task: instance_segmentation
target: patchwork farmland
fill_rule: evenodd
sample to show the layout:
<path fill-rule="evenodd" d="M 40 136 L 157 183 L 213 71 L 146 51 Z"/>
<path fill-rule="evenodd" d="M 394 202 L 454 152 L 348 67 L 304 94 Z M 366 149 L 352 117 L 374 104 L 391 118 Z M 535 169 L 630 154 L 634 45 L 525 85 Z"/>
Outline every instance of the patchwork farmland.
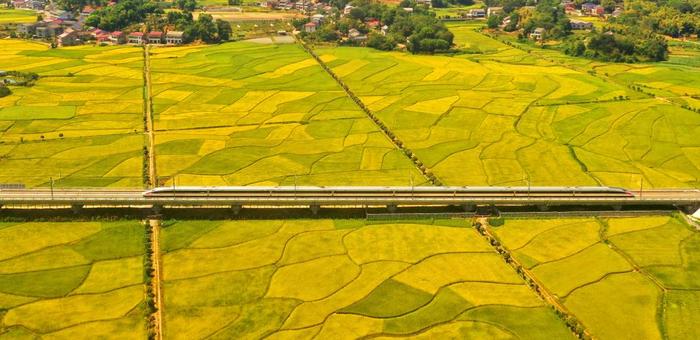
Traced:
<path fill-rule="evenodd" d="M 347 96 L 342 90 L 303 49 L 293 44 L 264 44 L 243 42 L 216 46 L 154 49 L 151 61 L 155 115 L 157 164 L 159 177 L 167 184 L 190 185 L 306 185 L 409 185 L 412 178 L 417 186 L 425 181 L 406 156 L 401 153 Z"/>
<path fill-rule="evenodd" d="M 697 113 L 680 107 L 685 103 L 694 102 L 689 96 L 700 90 L 696 81 L 682 82 L 683 75 L 698 74 L 698 70 L 676 66 L 638 66 L 596 65 L 594 72 L 584 72 L 585 66 L 549 60 L 535 53 L 527 53 L 491 39 L 488 45 L 479 43 L 477 53 L 456 57 L 408 55 L 401 53 L 352 48 L 317 49 L 317 53 L 329 60 L 327 64 L 350 88 L 446 185 L 603 185 L 636 188 L 643 180 L 645 187 L 695 187 L 699 185 L 700 117 Z M 464 30 L 456 37 L 456 44 L 490 39 L 474 31 Z M 657 97 L 643 90 L 648 87 L 657 92 Z M 631 89 L 632 85 L 644 87 L 641 91 Z"/>
<path fill-rule="evenodd" d="M 100 338 L 146 338 L 143 280 L 144 241 L 143 226 L 136 222 L 122 222 L 54 222 L 0 223 L 0 328 L 0 338 L 15 339 L 41 337 L 66 339 L 83 337 L 87 334 Z"/>
<path fill-rule="evenodd" d="M 80 187 L 97 186 L 142 187 L 143 109 L 142 50 L 134 47 L 113 47 L 99 48 L 84 46 L 53 50 L 42 44 L 13 40 L 0 40 L 0 70 L 38 73 L 40 78 L 33 87 L 12 87 L 13 94 L 0 99 L 0 183 L 23 183 L 28 186 L 49 186 L 52 178 L 56 186 Z"/>
<path fill-rule="evenodd" d="M 698 337 L 697 312 L 700 308 L 700 287 L 697 280 L 700 270 L 698 263 L 700 233 L 677 217 L 651 217 L 595 219 L 508 219 L 503 226 L 492 228 L 497 236 L 521 265 L 526 268 L 578 318 L 594 337 L 602 339 L 631 338 L 658 339 L 692 339 Z"/>
<path fill-rule="evenodd" d="M 464 220 L 413 221 L 405 223 L 375 223 L 359 220 L 258 220 L 254 221 L 189 221 L 165 223 L 162 236 L 164 276 L 165 312 L 164 335 L 169 338 L 259 338 L 269 336 L 273 338 L 348 338 L 408 335 L 428 337 L 442 336 L 515 337 L 533 339 L 570 338 L 570 331 L 474 229 Z"/>

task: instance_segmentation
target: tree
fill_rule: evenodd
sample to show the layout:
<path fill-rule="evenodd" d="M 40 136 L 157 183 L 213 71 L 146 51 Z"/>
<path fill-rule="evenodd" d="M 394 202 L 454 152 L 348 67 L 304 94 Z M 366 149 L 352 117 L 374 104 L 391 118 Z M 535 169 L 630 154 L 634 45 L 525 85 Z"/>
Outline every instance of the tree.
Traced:
<path fill-rule="evenodd" d="M 502 20 L 502 17 L 497 15 L 491 15 L 487 20 L 487 27 L 493 29 L 498 27 Z"/>
<path fill-rule="evenodd" d="M 196 9 L 197 3 L 196 5 L 196 0 L 176 0 L 176 6 L 181 10 L 192 12 Z"/>
<path fill-rule="evenodd" d="M 224 42 L 229 40 L 232 32 L 231 24 L 227 21 L 219 19 L 216 19 L 216 26 L 218 34 L 218 37 L 219 41 L 224 41 Z"/>

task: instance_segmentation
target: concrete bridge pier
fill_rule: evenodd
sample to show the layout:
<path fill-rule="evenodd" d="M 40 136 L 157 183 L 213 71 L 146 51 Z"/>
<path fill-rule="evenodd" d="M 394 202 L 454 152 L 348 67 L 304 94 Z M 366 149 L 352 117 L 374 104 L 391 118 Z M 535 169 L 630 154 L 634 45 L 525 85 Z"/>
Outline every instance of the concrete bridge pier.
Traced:
<path fill-rule="evenodd" d="M 163 205 L 154 204 L 151 209 L 153 214 L 155 215 L 159 215 L 161 212 L 163 207 L 161 206 Z"/>
<path fill-rule="evenodd" d="M 700 212 L 700 204 L 690 204 L 692 205 L 679 206 L 679 209 L 683 212 L 688 215 L 692 215 L 696 213 Z"/>
<path fill-rule="evenodd" d="M 476 205 L 472 204 L 463 204 L 462 207 L 463 211 L 468 212 L 472 212 L 476 210 Z"/>
<path fill-rule="evenodd" d="M 83 205 L 81 204 L 72 204 L 71 207 L 71 209 L 74 214 L 78 214 L 82 211 L 83 207 Z"/>
<path fill-rule="evenodd" d="M 320 210 L 320 205 L 316 204 L 312 204 L 308 207 L 310 208 L 313 215 L 318 215 L 318 213 Z"/>
<path fill-rule="evenodd" d="M 234 215 L 238 215 L 240 212 L 242 208 L 242 205 L 238 204 L 234 204 L 233 206 L 232 204 L 230 208 Z"/>
<path fill-rule="evenodd" d="M 538 210 L 542 212 L 545 212 L 549 210 L 549 206 L 545 204 L 540 204 L 542 205 L 537 205 Z"/>
<path fill-rule="evenodd" d="M 388 204 L 387 206 L 387 210 L 391 213 L 395 213 L 397 209 L 397 205 L 395 204 Z"/>

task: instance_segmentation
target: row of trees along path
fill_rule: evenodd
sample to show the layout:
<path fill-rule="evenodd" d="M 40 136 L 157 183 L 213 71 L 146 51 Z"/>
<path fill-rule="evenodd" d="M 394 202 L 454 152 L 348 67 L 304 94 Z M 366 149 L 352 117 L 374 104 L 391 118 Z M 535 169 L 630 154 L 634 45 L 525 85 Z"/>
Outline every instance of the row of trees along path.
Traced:
<path fill-rule="evenodd" d="M 161 280 L 162 276 L 161 255 L 159 243 L 161 222 L 158 216 L 152 216 L 147 219 L 145 226 L 145 233 L 146 253 L 144 267 L 146 282 L 145 292 L 148 317 L 148 338 L 161 340 L 163 328 L 162 324 L 162 285 Z M 144 101 L 144 127 L 146 134 L 146 142 L 144 146 L 144 185 L 149 188 L 157 185 L 157 179 L 155 157 L 155 136 L 153 120 L 153 109 L 150 67 L 149 45 L 145 45 L 143 52 L 143 65 L 144 87 L 143 93 Z"/>
<path fill-rule="evenodd" d="M 427 180 L 434 185 L 439 186 L 444 185 L 425 165 L 417 156 L 414 152 L 409 149 L 376 115 L 369 110 L 366 106 L 349 88 L 321 59 L 307 44 L 300 39 L 296 39 L 301 45 L 317 62 L 343 89 L 346 93 L 364 112 L 380 129 L 391 141 L 397 148 L 401 150 L 404 154 L 420 171 Z"/>
<path fill-rule="evenodd" d="M 515 269 L 517 273 L 527 284 L 536 293 L 547 303 L 552 307 L 559 318 L 563 320 L 567 327 L 580 339 L 592 339 L 591 335 L 581 322 L 549 291 L 544 286 L 533 274 L 513 257 L 508 249 L 500 243 L 500 241 L 495 237 L 490 229 L 487 218 L 480 217 L 473 224 L 479 234 L 483 236 L 494 249 L 498 253 L 501 255 L 505 262 Z"/>

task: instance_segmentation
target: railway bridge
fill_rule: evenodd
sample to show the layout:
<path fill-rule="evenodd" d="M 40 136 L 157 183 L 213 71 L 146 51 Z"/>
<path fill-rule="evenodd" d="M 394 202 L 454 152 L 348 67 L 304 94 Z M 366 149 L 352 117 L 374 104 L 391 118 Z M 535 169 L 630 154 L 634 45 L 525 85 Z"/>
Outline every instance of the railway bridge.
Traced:
<path fill-rule="evenodd" d="M 64 209 L 68 207 L 78 210 L 85 208 L 110 208 L 149 209 L 157 211 L 164 208 L 172 209 L 183 208 L 231 208 L 236 212 L 243 208 L 249 209 L 262 208 L 300 208 L 311 209 L 315 214 L 320 209 L 326 207 L 338 208 L 385 207 L 391 212 L 401 207 L 433 207 L 460 206 L 466 211 L 472 211 L 480 206 L 499 207 L 513 206 L 526 207 L 535 207 L 543 211 L 560 207 L 585 206 L 607 207 L 618 210 L 626 206 L 633 206 L 639 209 L 656 209 L 663 207 L 682 210 L 690 215 L 700 209 L 700 189 L 675 189 L 632 191 L 617 188 L 577 187 L 295 187 L 168 187 L 145 191 L 137 189 L 110 189 L 106 188 L 92 189 L 43 188 L 33 189 L 0 189 L 0 206 L 4 209 Z"/>

